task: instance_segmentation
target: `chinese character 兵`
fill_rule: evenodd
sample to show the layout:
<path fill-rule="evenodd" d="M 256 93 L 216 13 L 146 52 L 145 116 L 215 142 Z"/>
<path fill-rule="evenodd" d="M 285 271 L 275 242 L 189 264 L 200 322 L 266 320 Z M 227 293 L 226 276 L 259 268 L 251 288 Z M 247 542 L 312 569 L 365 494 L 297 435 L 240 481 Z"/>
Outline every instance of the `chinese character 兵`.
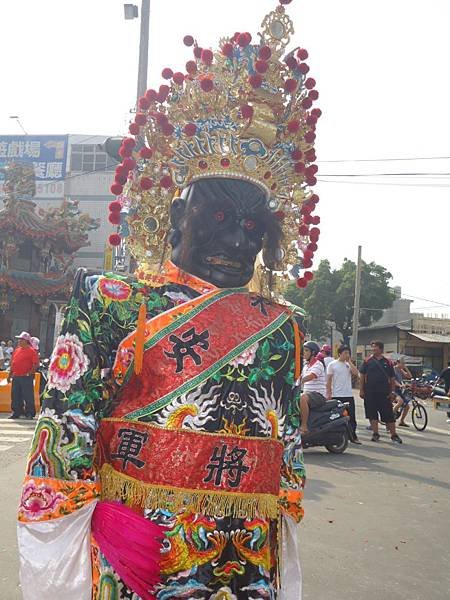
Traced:
<path fill-rule="evenodd" d="M 203 481 L 206 483 L 212 481 L 216 487 L 222 485 L 222 479 L 224 472 L 228 472 L 227 482 L 230 487 L 235 488 L 239 486 L 243 475 L 251 469 L 243 463 L 245 457 L 247 453 L 247 449 L 241 449 L 235 446 L 227 453 L 228 448 L 225 443 L 221 448 L 215 447 L 209 463 L 206 467 L 209 472 L 207 476 Z"/>
<path fill-rule="evenodd" d="M 207 341 L 209 337 L 209 331 L 205 330 L 200 334 L 196 334 L 194 327 L 193 327 L 183 333 L 179 337 L 173 334 L 169 336 L 169 340 L 173 345 L 172 352 L 163 351 L 167 357 L 176 359 L 176 373 L 181 372 L 184 368 L 184 360 L 189 356 L 197 366 L 201 364 L 202 361 L 200 356 L 195 349 L 196 346 L 204 350 L 209 350 L 209 342 Z"/>
<path fill-rule="evenodd" d="M 251 300 L 251 306 L 255 308 L 259 308 L 260 312 L 265 316 L 269 315 L 268 314 L 265 305 L 270 305 L 270 301 L 260 296 L 253 296 Z"/>
<path fill-rule="evenodd" d="M 122 459 L 122 468 L 126 468 L 128 462 L 133 463 L 136 467 L 141 468 L 144 466 L 145 462 L 137 458 L 148 438 L 148 434 L 140 432 L 130 428 L 121 428 L 118 432 L 118 436 L 120 439 L 116 452 L 110 455 L 112 459 Z"/>
<path fill-rule="evenodd" d="M 57 179 L 62 177 L 62 163 L 60 162 L 49 162 L 48 164 L 47 162 L 46 175 L 46 179 Z"/>

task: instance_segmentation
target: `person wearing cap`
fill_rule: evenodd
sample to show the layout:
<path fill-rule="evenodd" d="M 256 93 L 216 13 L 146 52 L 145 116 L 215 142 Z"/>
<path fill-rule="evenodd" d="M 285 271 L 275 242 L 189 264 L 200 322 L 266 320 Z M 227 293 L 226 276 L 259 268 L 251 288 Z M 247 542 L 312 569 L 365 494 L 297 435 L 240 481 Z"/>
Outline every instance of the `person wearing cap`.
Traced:
<path fill-rule="evenodd" d="M 332 349 L 330 345 L 326 344 L 322 346 L 321 351 L 320 351 L 323 356 L 323 361 L 325 368 L 326 371 L 327 369 L 329 364 L 334 360 L 332 354 Z"/>
<path fill-rule="evenodd" d="M 9 419 L 17 419 L 24 414 L 28 418 L 32 419 L 35 415 L 34 394 L 33 381 L 34 383 L 34 374 L 39 363 L 39 359 L 37 351 L 33 347 L 31 341 L 32 339 L 29 333 L 24 331 L 17 337 L 18 341 L 17 346 L 12 355 L 10 369 L 8 377 L 8 383 L 12 380 L 11 403 L 12 414 Z"/>
<path fill-rule="evenodd" d="M 30 345 L 37 353 L 39 357 L 39 348 L 40 342 L 39 338 L 35 337 L 31 337 L 30 340 Z"/>

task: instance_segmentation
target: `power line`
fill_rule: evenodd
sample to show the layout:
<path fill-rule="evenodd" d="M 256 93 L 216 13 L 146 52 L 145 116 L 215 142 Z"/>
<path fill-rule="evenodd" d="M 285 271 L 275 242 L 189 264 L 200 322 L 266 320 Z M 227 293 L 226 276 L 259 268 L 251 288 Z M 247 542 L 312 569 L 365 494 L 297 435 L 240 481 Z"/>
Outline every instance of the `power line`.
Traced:
<path fill-rule="evenodd" d="M 318 178 L 318 181 L 325 183 L 336 183 L 352 185 L 394 186 L 407 187 L 411 187 L 428 188 L 432 187 L 441 188 L 446 188 L 450 187 L 450 181 L 448 184 L 444 183 L 407 183 L 385 182 L 361 181 L 349 181 L 330 179 L 322 179 Z"/>
<path fill-rule="evenodd" d="M 424 176 L 450 176 L 450 173 L 440 172 L 405 172 L 403 173 L 352 173 L 344 174 L 340 173 L 328 174 L 318 173 L 322 177 L 374 177 L 397 176 L 405 176 L 409 177 Z"/>
<path fill-rule="evenodd" d="M 404 161 L 427 160 L 446 160 L 450 159 L 450 156 L 438 156 L 434 157 L 423 157 L 389 158 L 360 159 L 342 159 L 326 160 L 316 161 L 319 163 L 337 163 L 360 162 L 383 162 Z"/>
<path fill-rule="evenodd" d="M 406 296 L 415 300 L 420 300 L 433 303 L 434 304 L 441 306 L 450 306 L 450 304 L 446 303 L 442 303 L 436 300 L 433 300 L 421 297 L 413 296 L 413 295 L 402 292 L 402 296 Z"/>

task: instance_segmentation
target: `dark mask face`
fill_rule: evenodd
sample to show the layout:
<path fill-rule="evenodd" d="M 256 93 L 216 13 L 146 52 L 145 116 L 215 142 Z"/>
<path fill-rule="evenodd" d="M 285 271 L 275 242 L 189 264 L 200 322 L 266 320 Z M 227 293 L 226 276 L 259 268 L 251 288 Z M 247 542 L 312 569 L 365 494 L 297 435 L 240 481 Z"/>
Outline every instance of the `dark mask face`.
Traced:
<path fill-rule="evenodd" d="M 184 190 L 181 197 L 173 202 L 171 216 L 173 229 L 171 233 L 172 261 L 182 269 L 205 280 L 221 288 L 245 286 L 252 279 L 256 257 L 262 248 L 264 239 L 271 235 L 280 238 L 279 225 L 268 209 L 265 195 L 257 186 L 241 180 L 216 178 L 201 180 L 192 184 Z"/>

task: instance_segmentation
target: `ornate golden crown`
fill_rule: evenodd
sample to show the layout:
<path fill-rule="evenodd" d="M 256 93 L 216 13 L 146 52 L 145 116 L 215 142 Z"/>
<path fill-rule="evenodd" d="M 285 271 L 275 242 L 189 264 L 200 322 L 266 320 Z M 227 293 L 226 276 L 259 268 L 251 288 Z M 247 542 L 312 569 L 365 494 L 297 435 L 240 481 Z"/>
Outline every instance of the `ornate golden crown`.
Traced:
<path fill-rule="evenodd" d="M 300 278 L 300 270 L 311 266 L 319 234 L 317 227 L 309 228 L 319 222 L 319 217 L 311 215 L 319 198 L 308 189 L 316 183 L 316 171 L 314 146 L 316 122 L 322 111 L 310 108 L 318 96 L 313 79 L 307 75 L 309 68 L 305 61 L 308 55 L 305 49 L 297 48 L 285 55 L 285 49 L 293 32 L 293 24 L 282 5 L 289 2 L 280 0 L 280 5 L 263 19 L 258 43 L 252 44 L 250 33 L 237 33 L 230 37 L 220 39 L 220 50 L 201 49 L 191 36 L 185 36 L 184 43 L 194 49 L 194 59 L 186 63 L 186 74 L 166 68 L 161 74 L 169 83 L 160 87 L 158 91 L 150 89 L 139 101 L 139 111 L 128 129 L 136 138 L 124 138 L 120 151 L 123 161 L 117 168 L 115 181 L 110 190 L 118 196 L 118 201 L 111 203 L 110 222 L 120 224 L 119 233 L 110 237 L 111 244 L 118 245 L 123 237 L 138 261 L 157 264 L 168 241 L 170 203 L 182 188 L 201 178 L 221 177 L 243 179 L 253 183 L 265 191 L 269 207 L 281 221 L 284 235 L 283 246 L 280 250 L 279 274 L 285 278 L 294 275 L 302 288 L 313 275 L 308 271 Z M 120 218 L 119 211 L 128 216 Z"/>

